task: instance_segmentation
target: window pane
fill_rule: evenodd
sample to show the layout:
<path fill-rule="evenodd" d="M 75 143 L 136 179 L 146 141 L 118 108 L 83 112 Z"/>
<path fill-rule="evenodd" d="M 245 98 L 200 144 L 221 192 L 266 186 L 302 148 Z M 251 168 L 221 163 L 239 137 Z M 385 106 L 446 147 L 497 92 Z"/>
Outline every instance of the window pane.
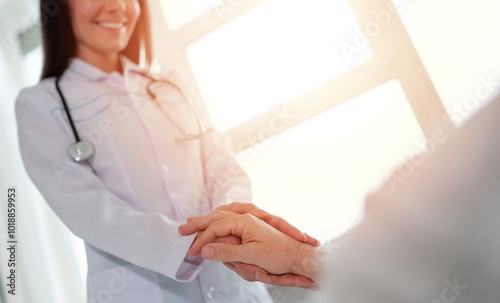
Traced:
<path fill-rule="evenodd" d="M 37 84 L 41 75 L 43 58 L 42 46 L 38 46 L 29 52 L 23 57 L 22 64 L 22 69 L 24 80 L 26 86 L 31 86 Z"/>
<path fill-rule="evenodd" d="M 160 2 L 168 27 L 173 31 L 177 30 L 206 12 L 216 6 L 216 0 L 160 0 Z"/>
<path fill-rule="evenodd" d="M 499 92 L 500 86 L 500 38 L 500 20 L 497 15 L 500 10 L 500 1 L 496 0 L 472 1 L 455 1 L 451 0 L 431 1 L 393 0 L 399 2 L 402 9 L 401 18 L 443 102 L 453 121 L 457 125 L 461 124 Z"/>
<path fill-rule="evenodd" d="M 351 61 L 344 54 L 341 47 L 343 42 L 352 42 L 358 26 L 349 4 L 344 0 L 269 0 L 191 44 L 187 49 L 187 54 L 199 88 L 215 128 L 219 131 L 223 132 L 323 83 L 372 58 L 369 48 Z"/>
<path fill-rule="evenodd" d="M 363 210 L 365 196 L 383 182 L 396 165 L 420 150 L 423 135 L 398 80 L 392 80 L 376 88 L 274 137 L 271 142 L 260 144 L 238 154 L 238 161 L 251 177 L 255 203 L 267 211 L 280 215 L 303 230 L 324 240 L 337 236 L 357 223 Z"/>

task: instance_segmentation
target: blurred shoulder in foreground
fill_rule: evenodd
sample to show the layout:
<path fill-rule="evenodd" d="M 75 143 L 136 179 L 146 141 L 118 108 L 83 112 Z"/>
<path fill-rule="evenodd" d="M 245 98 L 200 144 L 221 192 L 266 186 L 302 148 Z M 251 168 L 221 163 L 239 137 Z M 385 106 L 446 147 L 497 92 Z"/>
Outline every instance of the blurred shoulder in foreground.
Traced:
<path fill-rule="evenodd" d="M 370 303 L 465 302 L 498 302 L 500 279 L 500 204 L 500 96 L 486 106 L 461 127 L 452 133 L 446 134 L 442 143 L 408 176 L 395 187 L 387 183 L 368 199 L 369 207 L 364 221 L 345 236 L 339 248 L 334 251 L 325 270 L 326 282 L 323 287 L 330 292 L 329 302 Z"/>

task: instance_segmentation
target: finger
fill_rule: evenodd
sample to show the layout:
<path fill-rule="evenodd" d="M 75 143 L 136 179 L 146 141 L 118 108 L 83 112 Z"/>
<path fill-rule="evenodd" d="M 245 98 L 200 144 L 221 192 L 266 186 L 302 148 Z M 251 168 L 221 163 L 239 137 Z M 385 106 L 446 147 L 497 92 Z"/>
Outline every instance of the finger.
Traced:
<path fill-rule="evenodd" d="M 322 291 L 322 288 L 320 286 L 316 285 L 311 285 L 313 286 L 307 287 L 305 288 L 313 291 Z"/>
<path fill-rule="evenodd" d="M 255 265 L 243 263 L 241 262 L 233 262 L 234 266 L 237 268 L 240 273 L 248 277 L 254 281 L 260 281 L 266 283 L 270 283 L 271 279 L 266 271 L 260 267 Z"/>
<path fill-rule="evenodd" d="M 216 242 L 217 243 L 227 244 L 232 245 L 241 245 L 242 243 L 241 238 L 234 236 L 230 235 L 230 236 L 223 237 L 219 237 Z M 202 233 L 201 231 L 200 233 Z"/>
<path fill-rule="evenodd" d="M 315 285 L 313 281 L 303 276 L 291 274 L 277 275 L 273 274 L 269 274 L 269 277 L 271 281 L 271 283 L 267 283 L 274 285 L 279 286 L 300 287 L 309 289 L 309 288 L 314 286 Z"/>
<path fill-rule="evenodd" d="M 230 262 L 223 262 L 224 265 L 230 269 L 235 272 L 238 270 L 235 265 L 234 265 Z M 241 276 L 239 273 L 238 274 Z"/>
<path fill-rule="evenodd" d="M 208 245 L 204 246 L 201 252 L 203 258 L 213 261 L 224 262 L 230 262 L 241 261 L 241 257 L 244 257 L 244 252 L 241 252 L 242 245 L 234 246 L 236 245 L 231 245 L 215 243 Z"/>
<path fill-rule="evenodd" d="M 194 242 L 189 251 L 189 255 L 196 255 L 200 254 L 202 247 L 208 244 L 217 242 L 217 238 L 225 237 L 231 235 L 242 238 L 243 231 L 245 224 L 249 223 L 248 219 L 253 218 L 256 220 L 251 214 L 243 215 L 231 214 L 235 216 L 233 217 L 229 216 L 228 218 L 211 223 L 209 227 L 205 231 L 202 236 L 199 237 L 196 242 Z"/>
<path fill-rule="evenodd" d="M 268 213 L 261 209 L 257 209 L 253 211 L 252 210 L 251 214 L 264 221 L 278 230 L 290 236 L 298 241 L 303 242 L 307 242 L 308 239 L 306 235 L 304 234 L 298 229 L 290 224 L 282 218 Z"/>
<path fill-rule="evenodd" d="M 302 232 L 290 224 L 285 220 L 277 216 L 272 215 L 259 208 L 255 205 L 251 203 L 246 203 L 234 202 L 228 205 L 224 205 L 217 207 L 217 210 L 231 212 L 241 214 L 247 213 L 251 213 L 255 216 L 261 219 L 275 228 L 287 234 L 297 240 L 311 245 L 316 247 L 322 244 L 316 239 Z M 188 218 L 188 222 L 190 222 L 190 218 Z"/>
<path fill-rule="evenodd" d="M 196 218 L 191 219 L 190 221 L 183 225 L 179 226 L 178 230 L 181 235 L 189 235 L 194 233 L 198 231 L 205 230 L 211 223 L 232 217 L 237 216 L 237 214 L 231 212 L 221 211 L 215 211 L 207 215 Z"/>
<path fill-rule="evenodd" d="M 258 208 L 257 206 L 251 203 L 246 203 L 234 202 L 228 205 L 224 205 L 217 207 L 217 210 L 226 211 L 235 213 L 240 214 L 249 213 Z"/>
<path fill-rule="evenodd" d="M 201 235 L 201 236 L 196 238 L 193 242 L 189 250 L 188 251 L 189 255 L 194 256 L 198 255 L 200 254 L 203 247 L 208 244 L 212 243 L 216 243 L 219 238 L 226 237 L 223 235 L 219 235 L 211 233 L 208 237 L 204 232 L 205 235 Z"/>
<path fill-rule="evenodd" d="M 270 283 L 271 281 L 267 272 L 261 268 L 255 265 L 247 264 L 240 262 L 224 262 L 223 264 L 227 267 L 232 270 L 245 280 L 251 282 L 260 281 L 266 283 Z"/>
<path fill-rule="evenodd" d="M 262 282 L 264 283 L 271 284 L 272 282 L 271 278 L 267 272 L 258 271 L 255 275 L 256 279 L 256 281 Z"/>
<path fill-rule="evenodd" d="M 255 216 L 259 218 L 275 228 L 288 235 L 299 241 L 303 242 L 316 247 L 321 245 L 321 242 L 307 234 L 302 232 L 298 229 L 290 224 L 282 218 L 268 213 L 261 209 L 256 209 L 251 213 Z"/>
<path fill-rule="evenodd" d="M 255 282 L 259 280 L 254 276 L 248 276 L 247 273 L 240 270 L 234 264 L 230 262 L 223 262 L 224 265 L 237 274 L 242 278 L 247 281 L 250 282 Z"/>
<path fill-rule="evenodd" d="M 202 231 L 198 232 L 196 236 L 195 237 L 195 238 L 191 244 L 190 248 L 192 247 L 195 242 L 196 244 L 196 242 L 199 238 L 200 237 L 201 237 L 204 232 L 205 231 Z"/>
<path fill-rule="evenodd" d="M 321 245 L 321 242 L 313 237 L 309 235 L 306 233 L 303 234 L 307 237 L 305 238 L 307 238 L 306 243 L 313 246 L 318 247 Z"/>

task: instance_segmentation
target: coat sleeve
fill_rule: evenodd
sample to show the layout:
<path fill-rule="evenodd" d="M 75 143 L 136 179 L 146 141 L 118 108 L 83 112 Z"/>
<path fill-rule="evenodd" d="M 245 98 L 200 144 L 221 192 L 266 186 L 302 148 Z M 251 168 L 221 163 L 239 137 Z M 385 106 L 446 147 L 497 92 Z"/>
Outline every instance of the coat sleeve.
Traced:
<path fill-rule="evenodd" d="M 202 153 L 206 179 L 206 185 L 210 200 L 214 208 L 218 206 L 235 202 L 241 202 L 248 203 L 252 202 L 251 185 L 250 179 L 234 158 L 234 152 L 231 144 L 228 138 L 217 133 L 212 133 L 202 137 Z"/>
<path fill-rule="evenodd" d="M 51 116 L 41 97 L 24 91 L 19 96 L 16 102 L 16 111 L 20 149 L 26 171 L 52 209 L 73 233 L 92 246 L 139 266 L 159 273 L 178 281 L 187 282 L 194 279 L 207 261 L 201 258 L 190 258 L 186 254 L 195 236 L 181 236 L 176 229 L 183 222 L 176 222 L 159 213 L 143 213 L 134 209 L 109 191 L 95 174 L 91 166 L 86 162 L 79 164 L 73 162 L 66 154 L 67 146 L 74 141 L 69 125 L 63 125 Z"/>

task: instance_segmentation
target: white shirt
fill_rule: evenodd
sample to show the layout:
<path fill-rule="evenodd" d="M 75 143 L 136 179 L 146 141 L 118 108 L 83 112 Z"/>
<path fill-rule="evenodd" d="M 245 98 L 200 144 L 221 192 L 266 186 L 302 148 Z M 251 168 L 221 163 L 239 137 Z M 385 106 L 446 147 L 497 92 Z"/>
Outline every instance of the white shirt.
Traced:
<path fill-rule="evenodd" d="M 153 85 L 157 103 L 152 100 L 146 90 L 149 79 L 133 72 L 140 68 L 122 56 L 123 76 L 116 72 L 109 74 L 75 57 L 62 76 L 60 86 L 66 99 L 80 137 L 92 142 L 96 149 L 95 156 L 80 165 L 72 161 L 66 153 L 67 148 L 75 139 L 55 86 L 54 78 L 45 79 L 36 86 L 22 90 L 16 102 L 20 148 L 27 172 L 53 210 L 72 232 L 85 241 L 88 261 L 88 302 L 272 302 L 263 285 L 245 282 L 221 264 L 208 262 L 201 257 L 190 257 L 186 255 L 195 235 L 185 237 L 178 234 L 177 228 L 186 218 L 209 213 L 219 205 L 234 201 L 251 202 L 250 180 L 235 162 L 228 140 L 215 133 L 178 145 L 175 140 L 183 135 L 166 116 L 159 106 L 184 130 L 197 134 L 199 130 L 194 114 L 180 93 L 166 84 Z M 202 108 L 182 85 L 183 92 L 206 125 L 207 119 Z M 163 77 L 179 85 L 178 79 L 171 73 Z"/>

